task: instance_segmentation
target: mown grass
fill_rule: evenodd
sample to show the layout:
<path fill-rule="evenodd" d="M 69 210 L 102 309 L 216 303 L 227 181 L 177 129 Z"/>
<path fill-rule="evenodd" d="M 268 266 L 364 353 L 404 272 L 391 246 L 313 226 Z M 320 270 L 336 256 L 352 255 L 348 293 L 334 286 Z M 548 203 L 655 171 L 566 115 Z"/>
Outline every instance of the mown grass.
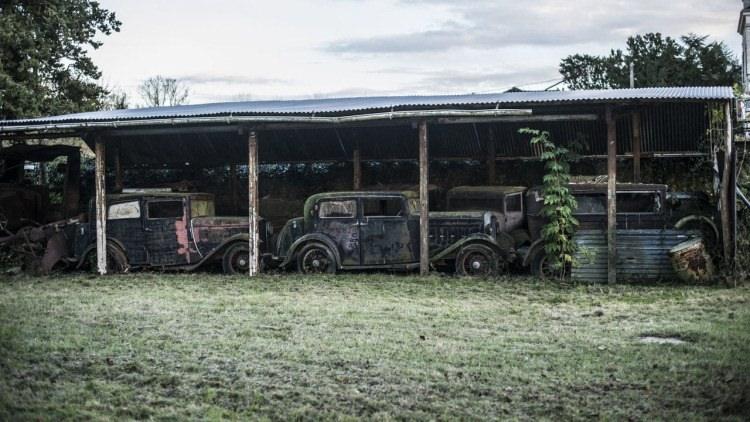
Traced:
<path fill-rule="evenodd" d="M 747 419 L 750 413 L 750 289 L 670 285 L 648 286 L 559 286 L 527 279 L 509 281 L 479 281 L 437 277 L 425 278 L 373 274 L 329 277 L 267 276 L 254 280 L 203 274 L 181 275 L 135 274 L 100 278 L 83 275 L 43 278 L 17 278 L 0 282 L 0 420 L 125 419 L 448 419 Z M 649 344 L 638 341 L 642 335 L 673 336 L 687 341 L 679 345 Z"/>

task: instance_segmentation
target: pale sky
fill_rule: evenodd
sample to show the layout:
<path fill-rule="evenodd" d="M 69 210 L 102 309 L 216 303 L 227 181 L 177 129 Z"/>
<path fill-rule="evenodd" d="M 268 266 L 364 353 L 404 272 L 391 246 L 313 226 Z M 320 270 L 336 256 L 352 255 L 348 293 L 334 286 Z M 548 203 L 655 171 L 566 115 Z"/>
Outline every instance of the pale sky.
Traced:
<path fill-rule="evenodd" d="M 623 48 L 627 36 L 653 31 L 673 36 L 696 32 L 724 42 L 739 56 L 741 39 L 736 32 L 741 0 L 524 0 L 273 0 L 100 0 L 104 7 L 115 12 L 122 23 L 121 32 L 103 38 L 104 45 L 91 56 L 103 72 L 102 82 L 128 93 L 132 107 L 142 101 L 135 90 L 142 80 L 158 74 L 183 80 L 190 86 L 190 103 L 250 100 L 375 95 L 500 92 L 515 86 L 540 90 L 559 80 L 558 65 L 562 57 L 576 53 L 606 54 L 612 48 Z"/>

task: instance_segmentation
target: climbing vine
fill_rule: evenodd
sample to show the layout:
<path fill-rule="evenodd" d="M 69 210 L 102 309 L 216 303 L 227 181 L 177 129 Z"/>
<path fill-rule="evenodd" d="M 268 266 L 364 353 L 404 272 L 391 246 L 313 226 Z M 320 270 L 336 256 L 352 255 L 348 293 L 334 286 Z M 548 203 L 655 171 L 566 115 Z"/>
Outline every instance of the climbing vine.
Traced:
<path fill-rule="evenodd" d="M 545 162 L 545 172 L 542 191 L 544 202 L 541 213 L 549 221 L 542 227 L 541 236 L 544 242 L 546 256 L 552 267 L 561 277 L 565 277 L 568 269 L 573 265 L 576 246 L 573 240 L 573 236 L 579 223 L 573 215 L 577 203 L 568 186 L 571 178 L 570 173 L 570 161 L 575 158 L 575 154 L 565 147 L 556 145 L 552 140 L 549 132 L 524 128 L 519 133 L 531 135 L 531 144 L 541 148 L 541 160 Z"/>

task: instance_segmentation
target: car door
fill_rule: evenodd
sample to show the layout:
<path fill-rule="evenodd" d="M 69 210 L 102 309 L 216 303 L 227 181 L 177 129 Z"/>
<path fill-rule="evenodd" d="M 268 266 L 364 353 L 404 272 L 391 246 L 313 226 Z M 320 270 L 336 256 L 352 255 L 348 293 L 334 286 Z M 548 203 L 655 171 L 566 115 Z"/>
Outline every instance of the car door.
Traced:
<path fill-rule="evenodd" d="M 346 266 L 355 266 L 360 265 L 360 238 L 357 201 L 355 198 L 332 198 L 319 201 L 315 206 L 314 212 L 317 212 L 317 218 L 315 218 L 315 231 L 329 237 L 334 243 L 338 249 L 341 260 L 341 265 Z"/>
<path fill-rule="evenodd" d="M 395 196 L 391 197 L 361 197 L 360 237 L 361 239 L 362 265 L 380 265 L 410 263 L 416 261 L 416 254 L 412 247 L 411 239 L 407 223 L 407 211 L 404 197 Z"/>
<path fill-rule="evenodd" d="M 159 198 L 146 200 L 146 211 L 144 221 L 144 228 L 149 264 L 153 266 L 163 266 L 182 265 L 190 263 L 190 256 L 187 223 L 187 217 L 185 213 L 185 203 L 183 198 Z"/>

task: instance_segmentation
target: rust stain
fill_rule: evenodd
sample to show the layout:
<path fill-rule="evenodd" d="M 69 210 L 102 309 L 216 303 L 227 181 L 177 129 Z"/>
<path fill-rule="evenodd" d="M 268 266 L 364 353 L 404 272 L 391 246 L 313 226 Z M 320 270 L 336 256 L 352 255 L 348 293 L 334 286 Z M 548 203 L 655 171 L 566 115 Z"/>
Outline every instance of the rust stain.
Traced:
<path fill-rule="evenodd" d="M 188 236 L 188 227 L 187 218 L 184 214 L 183 217 L 175 222 L 175 227 L 177 238 L 177 242 L 179 246 L 177 252 L 180 255 L 185 255 L 188 263 L 192 262 L 190 261 L 190 252 Z"/>

